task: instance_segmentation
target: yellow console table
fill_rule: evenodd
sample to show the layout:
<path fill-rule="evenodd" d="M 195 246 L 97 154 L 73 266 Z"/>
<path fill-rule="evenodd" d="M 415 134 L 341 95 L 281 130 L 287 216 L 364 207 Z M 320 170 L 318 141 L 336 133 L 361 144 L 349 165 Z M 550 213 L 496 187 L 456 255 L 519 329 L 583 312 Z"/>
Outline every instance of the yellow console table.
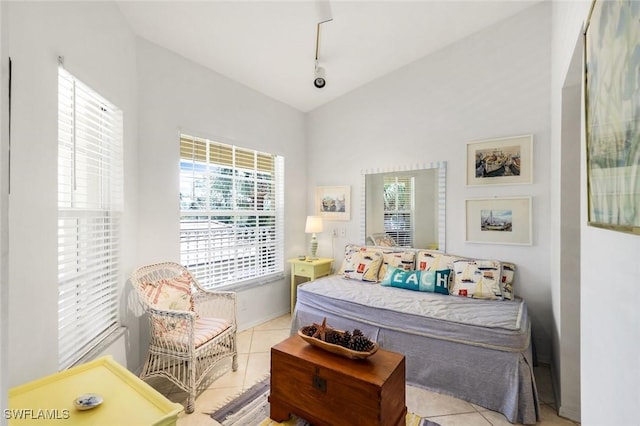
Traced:
<path fill-rule="evenodd" d="M 44 425 L 48 424 L 65 425 L 103 425 L 107 426 L 122 425 L 176 425 L 178 414 L 184 409 L 181 404 L 171 402 L 161 394 L 118 363 L 110 356 L 105 356 L 91 362 L 9 389 L 9 409 L 3 413 L 11 425 Z M 82 411 L 75 408 L 74 401 L 79 396 L 88 393 L 99 394 L 104 401 L 94 408 Z"/>
<path fill-rule="evenodd" d="M 287 260 L 291 265 L 291 301 L 290 310 L 293 312 L 296 300 L 297 286 L 295 279 L 296 276 L 309 278 L 311 280 L 331 274 L 331 266 L 334 259 L 328 258 L 320 258 L 313 260 L 304 260 L 296 258 Z"/>

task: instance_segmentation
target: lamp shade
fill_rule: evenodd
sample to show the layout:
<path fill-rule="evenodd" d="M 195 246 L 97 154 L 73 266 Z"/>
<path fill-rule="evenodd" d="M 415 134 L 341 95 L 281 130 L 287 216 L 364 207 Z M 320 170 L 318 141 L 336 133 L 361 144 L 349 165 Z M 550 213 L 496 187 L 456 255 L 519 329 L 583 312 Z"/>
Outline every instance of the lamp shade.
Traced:
<path fill-rule="evenodd" d="M 315 233 L 319 233 L 323 231 L 323 224 L 322 217 L 320 216 L 307 216 L 305 229 L 305 233 L 309 233 L 313 234 Z"/>

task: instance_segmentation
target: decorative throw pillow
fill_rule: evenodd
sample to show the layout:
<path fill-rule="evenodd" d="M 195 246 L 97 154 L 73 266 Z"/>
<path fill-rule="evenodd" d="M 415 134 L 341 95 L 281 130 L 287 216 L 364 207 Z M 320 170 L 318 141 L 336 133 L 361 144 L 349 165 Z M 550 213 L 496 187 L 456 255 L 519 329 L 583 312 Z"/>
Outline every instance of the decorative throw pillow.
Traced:
<path fill-rule="evenodd" d="M 415 269 L 415 252 L 411 251 L 395 251 L 387 249 L 383 249 L 382 253 L 383 255 L 383 262 L 379 271 L 379 280 L 383 279 L 387 271 L 388 267 L 392 267 L 404 270 L 411 270 Z"/>
<path fill-rule="evenodd" d="M 513 284 L 515 269 L 515 265 L 511 263 L 503 262 L 502 265 L 502 274 L 501 278 L 502 288 L 502 295 L 505 300 L 513 300 L 514 295 L 513 290 Z"/>
<path fill-rule="evenodd" d="M 442 294 L 449 295 L 449 288 L 451 280 L 451 269 L 445 269 L 443 270 L 439 270 L 435 271 L 434 284 L 434 292 Z"/>
<path fill-rule="evenodd" d="M 392 267 L 389 267 L 385 276 L 380 285 L 400 288 L 417 291 L 430 292 L 435 292 L 435 271 L 404 270 Z"/>
<path fill-rule="evenodd" d="M 454 262 L 454 279 L 450 294 L 455 295 L 481 299 L 502 299 L 501 284 L 501 277 L 502 269 L 500 261 L 484 260 L 459 260 Z"/>
<path fill-rule="evenodd" d="M 416 261 L 416 270 L 436 270 L 453 269 L 453 263 L 457 260 L 463 260 L 464 258 L 445 254 L 432 250 L 421 250 L 417 252 Z"/>
<path fill-rule="evenodd" d="M 378 273 L 383 259 L 382 252 L 378 249 L 373 249 L 362 247 L 356 252 L 345 253 L 345 259 L 343 263 L 343 277 L 351 279 L 360 280 L 366 282 L 378 282 Z"/>
<path fill-rule="evenodd" d="M 191 280 L 187 272 L 181 275 L 172 279 L 164 279 L 152 282 L 145 283 L 144 292 L 147 297 L 148 302 L 157 308 L 163 310 L 193 311 L 193 301 L 191 295 Z"/>
<path fill-rule="evenodd" d="M 362 246 L 353 244 L 348 244 L 346 245 L 345 246 L 345 251 L 342 263 L 337 273 L 339 275 L 344 275 L 345 267 L 347 263 L 347 259 L 350 259 L 353 254 L 358 252 L 362 249 L 365 248 L 366 250 L 366 246 Z"/>

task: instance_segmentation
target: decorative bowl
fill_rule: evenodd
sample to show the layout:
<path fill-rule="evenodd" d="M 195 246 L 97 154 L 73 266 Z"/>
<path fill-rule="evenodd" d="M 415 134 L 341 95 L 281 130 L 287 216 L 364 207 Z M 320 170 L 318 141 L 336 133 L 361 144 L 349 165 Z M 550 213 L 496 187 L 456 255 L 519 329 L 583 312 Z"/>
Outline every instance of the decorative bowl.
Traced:
<path fill-rule="evenodd" d="M 78 396 L 74 401 L 74 406 L 79 410 L 86 410 L 94 408 L 102 404 L 103 400 L 102 396 L 96 394 L 89 393 Z"/>
<path fill-rule="evenodd" d="M 326 342 L 322 340 L 304 334 L 300 328 L 297 333 L 303 340 L 312 345 L 332 353 L 351 359 L 365 359 L 372 355 L 377 351 L 379 346 L 376 342 L 373 342 L 373 348 L 366 352 L 357 351 L 338 345 Z M 341 330 L 334 330 L 338 332 L 343 333 Z"/>

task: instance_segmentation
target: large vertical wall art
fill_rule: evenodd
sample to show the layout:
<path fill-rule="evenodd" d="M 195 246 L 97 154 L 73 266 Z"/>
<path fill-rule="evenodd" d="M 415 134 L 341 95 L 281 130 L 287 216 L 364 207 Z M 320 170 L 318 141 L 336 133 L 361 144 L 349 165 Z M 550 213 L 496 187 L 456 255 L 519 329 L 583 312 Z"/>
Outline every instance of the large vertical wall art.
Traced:
<path fill-rule="evenodd" d="M 585 33 L 585 100 L 587 151 L 588 217 L 588 225 L 601 227 L 640 235 L 640 1 L 614 1 L 594 0 Z"/>

